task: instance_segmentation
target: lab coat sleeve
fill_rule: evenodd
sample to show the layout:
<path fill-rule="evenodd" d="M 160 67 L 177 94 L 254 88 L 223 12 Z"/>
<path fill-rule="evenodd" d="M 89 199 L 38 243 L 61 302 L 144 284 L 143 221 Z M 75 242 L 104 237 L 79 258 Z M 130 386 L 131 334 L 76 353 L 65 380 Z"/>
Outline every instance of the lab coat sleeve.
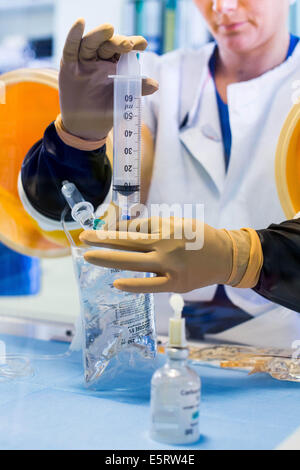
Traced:
<path fill-rule="evenodd" d="M 78 150 L 65 144 L 57 135 L 53 122 L 45 131 L 44 138 L 35 144 L 28 152 L 23 163 L 19 180 L 19 191 L 24 193 L 21 199 L 26 201 L 26 205 L 31 207 L 25 207 L 28 213 L 40 214 L 43 220 L 47 219 L 59 222 L 61 217 L 61 213 L 66 204 L 61 192 L 62 181 L 68 180 L 76 185 L 84 198 L 92 203 L 96 209 L 104 201 L 110 189 L 112 173 L 111 167 L 106 154 L 106 146 L 91 152 Z M 38 216 L 35 218 L 39 224 Z M 67 220 L 71 220 L 69 215 Z"/>
<path fill-rule="evenodd" d="M 261 295 L 271 301 L 296 311 L 300 313 L 300 219 L 286 221 L 278 225 L 273 224 L 267 230 L 260 230 L 257 232 L 261 241 L 263 251 L 264 261 L 260 276 L 259 281 L 254 290 Z"/>

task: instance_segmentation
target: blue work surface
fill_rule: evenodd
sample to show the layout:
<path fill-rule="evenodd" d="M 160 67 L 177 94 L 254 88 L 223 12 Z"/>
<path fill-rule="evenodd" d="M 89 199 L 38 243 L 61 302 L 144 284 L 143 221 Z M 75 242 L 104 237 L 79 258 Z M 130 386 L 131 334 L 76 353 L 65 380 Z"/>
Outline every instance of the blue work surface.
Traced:
<path fill-rule="evenodd" d="M 118 450 L 203 449 L 273 449 L 300 426 L 300 384 L 281 382 L 275 380 L 266 375 L 258 375 L 248 376 L 245 372 L 226 370 L 206 366 L 196 367 L 202 380 L 201 430 L 202 438 L 193 446 L 170 446 L 157 443 L 148 437 L 149 421 L 150 373 L 147 378 L 144 372 L 137 371 L 135 376 L 130 379 L 131 393 L 111 391 L 98 392 L 87 390 L 83 384 L 83 372 L 81 355 L 76 353 L 68 357 L 59 358 L 48 361 L 36 360 L 32 362 L 35 372 L 35 376 L 6 382 L 0 382 L 0 449 L 101 449 Z M 6 341 L 7 353 L 23 353 L 37 355 L 49 354 L 54 355 L 64 353 L 68 348 L 67 344 L 41 341 L 10 336 L 0 335 L 0 340 Z M 163 361 L 161 356 L 157 362 Z"/>

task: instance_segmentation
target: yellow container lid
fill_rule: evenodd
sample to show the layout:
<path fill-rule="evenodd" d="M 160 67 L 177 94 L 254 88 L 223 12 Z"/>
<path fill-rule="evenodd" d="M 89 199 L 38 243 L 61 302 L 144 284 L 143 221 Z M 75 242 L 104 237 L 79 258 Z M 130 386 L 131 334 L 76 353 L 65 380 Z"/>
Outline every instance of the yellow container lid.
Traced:
<path fill-rule="evenodd" d="M 0 222 L 0 241 L 16 251 L 30 256 L 47 257 L 67 256 L 70 252 L 65 239 L 53 240 L 41 230 L 35 220 L 26 213 L 19 198 L 17 187 L 18 176 L 24 159 L 29 150 L 36 142 L 42 138 L 46 127 L 59 115 L 58 71 L 46 69 L 21 69 L 0 75 Z"/>

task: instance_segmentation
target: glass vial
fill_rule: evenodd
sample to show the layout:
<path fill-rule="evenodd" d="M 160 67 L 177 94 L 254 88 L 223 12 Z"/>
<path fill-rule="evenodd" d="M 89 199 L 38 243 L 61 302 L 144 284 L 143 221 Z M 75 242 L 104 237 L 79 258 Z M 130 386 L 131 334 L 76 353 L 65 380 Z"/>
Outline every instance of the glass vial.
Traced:
<path fill-rule="evenodd" d="M 152 378 L 151 387 L 151 438 L 162 443 L 173 444 L 189 444 L 197 441 L 200 435 L 199 426 L 199 413 L 201 393 L 201 382 L 199 377 L 194 370 L 187 366 L 187 361 L 189 353 L 187 348 L 167 348 L 167 362 L 164 367 L 156 371 Z"/>

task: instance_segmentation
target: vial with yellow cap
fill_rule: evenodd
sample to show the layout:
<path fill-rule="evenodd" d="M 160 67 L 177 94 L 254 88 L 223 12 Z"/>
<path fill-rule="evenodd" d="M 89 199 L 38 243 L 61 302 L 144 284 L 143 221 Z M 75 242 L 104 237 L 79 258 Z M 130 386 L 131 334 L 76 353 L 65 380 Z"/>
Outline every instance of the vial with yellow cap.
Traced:
<path fill-rule="evenodd" d="M 169 330 L 169 341 L 167 349 L 167 361 L 163 368 L 156 371 L 152 378 L 151 387 L 151 438 L 157 441 L 168 444 L 190 444 L 196 442 L 199 438 L 199 414 L 201 391 L 201 382 L 199 377 L 196 372 L 187 366 L 187 362 L 189 354 L 185 337 L 185 319 L 182 318 L 182 312 L 184 304 L 182 296 L 178 294 L 173 294 L 170 299 L 170 303 L 174 311 L 174 317 L 170 319 Z"/>

